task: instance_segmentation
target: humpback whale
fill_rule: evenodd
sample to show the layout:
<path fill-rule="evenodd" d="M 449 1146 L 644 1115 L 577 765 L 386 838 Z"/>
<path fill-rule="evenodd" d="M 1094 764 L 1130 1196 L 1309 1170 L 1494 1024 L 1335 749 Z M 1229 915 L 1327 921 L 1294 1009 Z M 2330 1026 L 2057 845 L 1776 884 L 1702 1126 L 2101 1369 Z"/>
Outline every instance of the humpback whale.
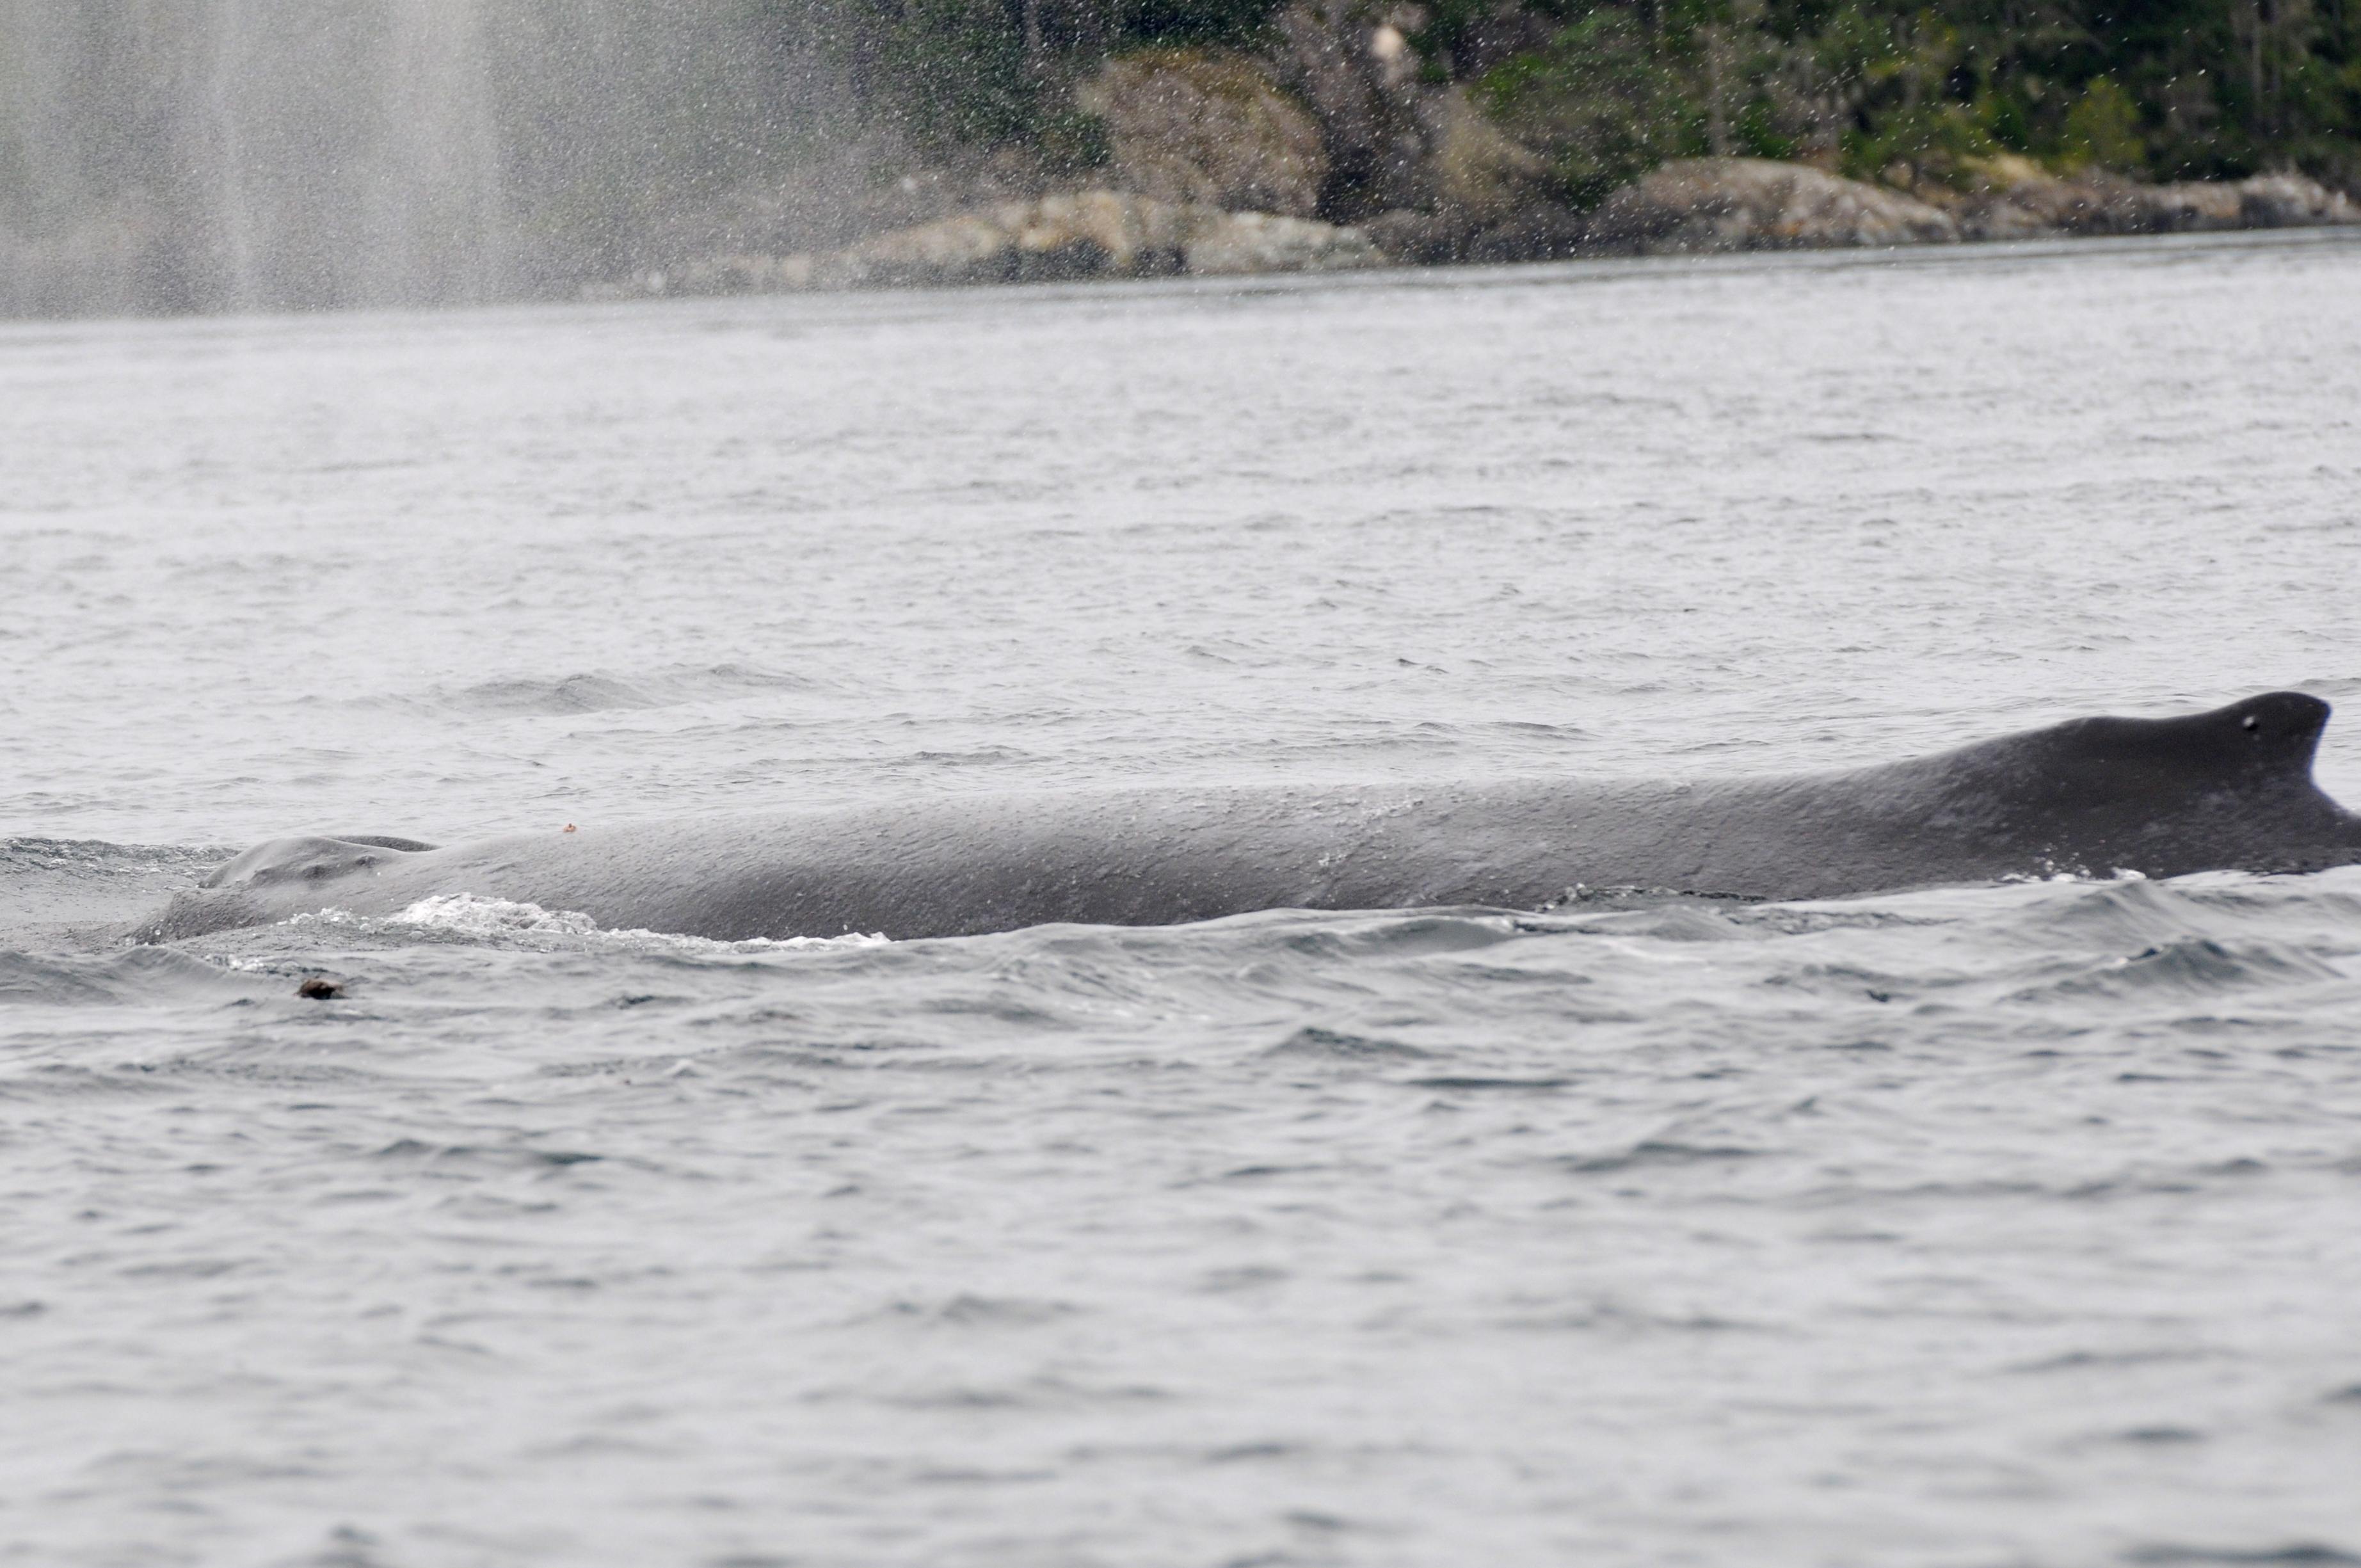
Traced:
<path fill-rule="evenodd" d="M 2317 789 L 2310 770 L 2330 707 L 2307 694 L 2276 691 L 2202 713 L 2163 718 L 2086 718 L 1892 763 L 1837 772 L 1682 783 L 1619 781 L 1133 790 L 975 797 L 668 826 L 567 828 L 442 848 L 388 835 L 286 837 L 248 849 L 126 933 L 133 940 L 163 941 L 330 908 L 389 916 L 429 896 L 467 894 L 585 913 L 603 926 L 731 939 L 879 932 L 899 938 L 971 935 L 1056 922 L 1162 926 L 1270 908 L 1545 907 L 1582 886 L 1645 888 L 1785 901 L 2055 874 L 2168 876 L 2212 869 L 2293 873 L 2361 862 L 2361 820 Z"/>

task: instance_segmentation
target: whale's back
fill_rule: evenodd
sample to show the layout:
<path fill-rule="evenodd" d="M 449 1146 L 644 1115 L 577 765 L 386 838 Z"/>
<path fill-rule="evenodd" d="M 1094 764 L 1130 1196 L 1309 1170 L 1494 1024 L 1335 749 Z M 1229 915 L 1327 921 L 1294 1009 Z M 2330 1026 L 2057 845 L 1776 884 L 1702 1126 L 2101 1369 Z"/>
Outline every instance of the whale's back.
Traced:
<path fill-rule="evenodd" d="M 1049 923 L 1168 924 L 1277 907 L 1362 908 L 1477 904 L 1532 908 L 1586 884 L 1777 899 L 1824 897 L 2011 877 L 2135 872 L 2156 878 L 2204 870 L 2303 872 L 2361 861 L 2361 823 L 2315 787 L 2311 770 L 2330 707 L 2304 693 L 2271 692 L 2204 713 L 2164 718 L 2085 718 L 1900 762 L 1829 774 L 1670 784 L 1560 782 L 1378 791 L 1267 787 L 961 799 L 758 819 L 520 835 L 442 849 L 384 835 L 286 838 L 246 850 L 134 934 L 163 939 L 330 905 L 384 915 L 423 896 L 467 893 L 584 912 L 603 925 L 727 938 L 824 935 L 850 929 L 951 937 Z"/>

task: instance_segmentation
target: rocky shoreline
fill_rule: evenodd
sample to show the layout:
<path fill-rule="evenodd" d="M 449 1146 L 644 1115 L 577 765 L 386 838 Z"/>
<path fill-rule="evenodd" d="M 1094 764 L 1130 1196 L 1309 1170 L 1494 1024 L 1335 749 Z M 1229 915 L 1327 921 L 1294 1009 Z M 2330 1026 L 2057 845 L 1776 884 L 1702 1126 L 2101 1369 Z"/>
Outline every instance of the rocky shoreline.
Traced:
<path fill-rule="evenodd" d="M 2070 180 L 2053 176 L 2023 159 L 1982 170 L 1979 181 L 1966 190 L 1937 187 L 1908 194 L 1800 165 L 1733 159 L 1672 162 L 1612 195 L 1591 215 L 1580 249 L 1591 254 L 1674 254 L 1770 249 L 1876 247 L 2106 235 L 2154 234 L 2361 224 L 2361 209 L 2341 193 L 2297 175 L 2266 175 L 2236 182 L 2136 183 L 2093 171 Z"/>
<path fill-rule="evenodd" d="M 1093 277 L 1207 276 L 1331 270 L 1387 265 L 1392 260 L 1358 228 L 1257 211 L 1230 211 L 1201 203 L 1173 203 L 1112 190 L 1095 189 L 1027 201 L 1000 203 L 925 224 L 884 232 L 832 253 L 780 257 L 727 255 L 689 264 L 677 278 L 677 291 L 709 294 L 1056 280 Z"/>
<path fill-rule="evenodd" d="M 2301 175 L 2265 175 L 2241 181 L 2163 184 L 2031 175 L 1980 192 L 1938 193 L 1934 201 L 1831 174 L 1809 165 L 1729 158 L 1675 161 L 1615 193 L 1588 214 L 1560 208 L 1511 216 L 1455 245 L 1433 243 L 1426 215 L 1404 210 L 1356 225 L 1195 203 L 1180 204 L 1107 187 L 990 204 L 923 224 L 884 231 L 833 252 L 777 257 L 731 253 L 690 262 L 676 271 L 584 291 L 588 298 L 671 293 L 702 295 L 928 287 L 1072 280 L 1320 272 L 1400 265 L 1933 245 L 2054 237 L 2205 232 L 2361 224 L 2361 206 Z"/>
<path fill-rule="evenodd" d="M 1061 176 L 1003 161 L 902 179 L 836 248 L 784 254 L 733 250 L 691 257 L 664 270 L 584 291 L 588 296 L 828 291 L 1103 278 L 1310 272 L 1396 265 L 1811 248 L 1876 247 L 2096 235 L 2132 235 L 2357 224 L 2361 209 L 2345 194 L 2297 173 L 2269 173 L 2234 182 L 2148 183 L 2088 165 L 2067 173 L 2005 153 L 1927 173 L 1900 168 L 1873 184 L 1810 162 L 1731 157 L 1672 159 L 1583 210 L 1569 203 L 1544 159 L 1488 117 L 1460 87 L 1419 81 L 1400 33 L 1382 25 L 1347 33 L 1309 25 L 1283 60 L 1215 50 L 1159 49 L 1110 59 L 1073 95 L 1106 142 L 1098 166 Z"/>

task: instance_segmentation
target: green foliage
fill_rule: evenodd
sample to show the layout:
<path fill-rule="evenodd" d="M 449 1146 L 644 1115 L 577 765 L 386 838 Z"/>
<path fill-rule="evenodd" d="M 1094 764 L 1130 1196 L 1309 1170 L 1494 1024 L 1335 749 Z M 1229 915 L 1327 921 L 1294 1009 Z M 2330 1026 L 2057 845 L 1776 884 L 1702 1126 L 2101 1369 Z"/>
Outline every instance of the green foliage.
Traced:
<path fill-rule="evenodd" d="M 881 75 L 916 89 L 895 93 L 888 111 L 920 144 L 993 144 L 1026 139 L 1037 124 L 1039 98 L 1027 67 L 1023 36 L 1002 6 L 972 4 L 972 0 L 904 0 L 884 10 L 875 29 L 873 60 Z"/>
<path fill-rule="evenodd" d="M 1364 0 L 1344 15 L 1411 26 L 1426 81 L 1459 80 L 1505 126 L 1548 157 L 1567 199 L 1585 203 L 1666 158 L 1705 153 L 1810 159 L 1857 175 L 1914 182 L 1964 181 L 1996 153 L 2026 155 L 2063 170 L 2094 166 L 2167 178 L 2236 176 L 2290 163 L 2332 177 L 2361 179 L 2361 0 L 1421 0 L 1409 25 L 1396 0 Z M 827 58 L 851 82 L 857 113 L 899 127 L 921 148 L 1026 143 L 1054 166 L 1090 168 L 1104 159 L 1104 129 L 1071 114 L 1070 88 L 1111 52 L 1159 44 L 1273 47 L 1279 0 L 697 0 L 733 18 L 750 58 Z M 682 0 L 607 0 L 607 4 L 660 9 Z M 681 94 L 691 122 L 710 97 Z"/>
<path fill-rule="evenodd" d="M 1107 126 L 1100 116 L 1075 109 L 1042 115 L 1036 124 L 1034 140 L 1046 164 L 1061 170 L 1077 171 L 1099 168 L 1108 163 L 1112 155 Z"/>
<path fill-rule="evenodd" d="M 1705 151 L 1700 115 L 1663 50 L 1625 11 L 1604 7 L 1560 31 L 1546 49 L 1520 54 L 1486 74 L 1478 85 L 1481 100 L 1520 138 L 1544 153 L 1566 198 L 1576 206 L 1591 206 L 1613 190 L 1667 159 Z"/>
<path fill-rule="evenodd" d="M 1246 44 L 1257 38 L 1276 6 L 1271 0 L 1131 0 L 1130 4 L 1111 8 L 1106 32 L 1111 42 L 1119 46 L 1150 42 L 1167 43 Z"/>
<path fill-rule="evenodd" d="M 1938 99 L 1897 105 L 1871 114 L 1869 126 L 1846 133 L 1842 163 L 1848 172 L 1861 178 L 1886 178 L 1904 186 L 1924 181 L 1949 184 L 1963 178 L 1975 162 L 2001 150 L 1971 105 Z"/>
<path fill-rule="evenodd" d="M 1549 42 L 1488 68 L 1478 83 L 1483 102 L 1557 159 L 1572 192 L 1670 149 L 1814 158 L 1856 175 L 1910 183 L 1963 181 L 1998 153 L 2029 155 L 2064 170 L 2093 166 L 2170 177 L 2234 177 L 2290 163 L 2348 182 L 2361 178 L 2361 7 L 2347 0 L 1645 0 L 1587 9 L 1583 0 L 1533 0 L 1533 6 L 1574 22 Z M 1491 0 L 1438 0 L 1424 35 L 1439 48 L 1464 50 L 1501 16 Z"/>
<path fill-rule="evenodd" d="M 2136 171 L 2145 165 L 2146 154 L 2139 107 L 2129 93 L 2108 77 L 2092 78 L 2067 113 L 2059 147 L 2059 161 L 2070 166 L 2096 166 L 2119 171 Z"/>

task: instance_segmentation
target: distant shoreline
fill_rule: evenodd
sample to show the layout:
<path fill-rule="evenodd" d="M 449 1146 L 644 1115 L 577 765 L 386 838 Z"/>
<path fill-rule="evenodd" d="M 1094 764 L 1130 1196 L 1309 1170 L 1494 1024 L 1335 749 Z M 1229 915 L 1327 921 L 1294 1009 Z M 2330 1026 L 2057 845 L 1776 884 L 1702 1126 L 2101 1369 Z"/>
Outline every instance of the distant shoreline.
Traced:
<path fill-rule="evenodd" d="M 771 256 L 731 252 L 582 287 L 582 299 L 816 292 L 1108 280 L 1178 276 L 1238 278 L 1462 264 L 1599 260 L 1631 257 L 1905 250 L 2012 243 L 2081 245 L 2105 238 L 2361 231 L 2361 206 L 2314 181 L 2285 173 L 2234 181 L 2142 184 L 2098 174 L 2076 180 L 2016 170 L 2014 182 L 1935 199 L 1837 176 L 1811 165 L 1730 159 L 1675 160 L 1614 193 L 1591 213 L 1537 207 L 1496 218 L 1490 243 L 1451 253 L 1420 246 L 1417 212 L 1387 213 L 1361 225 L 1162 202 L 1124 190 L 1098 188 L 973 205 L 924 224 L 883 231 L 831 252 Z"/>
<path fill-rule="evenodd" d="M 2195 255 L 2215 250 L 2361 247 L 2361 225 L 2316 228 L 2204 231 L 2158 235 L 2081 236 L 1970 241 L 1956 245 L 1899 245 L 1883 247 L 1837 247 L 1680 254 L 1579 256 L 1512 262 L 1399 263 L 1347 271 L 1045 280 L 1006 284 L 948 284 L 826 291 L 813 291 L 726 294 L 599 294 L 570 301 L 527 302 L 493 309 L 624 302 L 691 304 L 764 300 L 891 306 L 896 300 L 996 294 L 1038 300 L 1094 299 L 1178 291 L 1232 295 L 1422 287 L 1481 289 L 1520 286 L 1543 279 L 1611 278 L 1675 267 L 1685 272 L 1740 275 L 1768 269 L 1812 270 L 1985 265 L 2014 260 L 2038 261 L 2144 251 Z"/>

